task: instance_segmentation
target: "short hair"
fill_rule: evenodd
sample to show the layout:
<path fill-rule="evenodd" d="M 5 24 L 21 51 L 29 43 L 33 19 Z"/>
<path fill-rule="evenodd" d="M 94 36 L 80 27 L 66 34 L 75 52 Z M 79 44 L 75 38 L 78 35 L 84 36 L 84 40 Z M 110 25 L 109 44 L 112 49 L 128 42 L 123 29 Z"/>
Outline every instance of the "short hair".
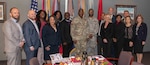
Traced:
<path fill-rule="evenodd" d="M 89 8 L 89 13 L 92 9 L 93 12 L 95 10 L 91 8 L 90 10 Z"/>
<path fill-rule="evenodd" d="M 71 14 L 69 12 L 65 12 L 64 15 L 65 18 L 66 14 L 70 14 L 69 15 Z"/>
<path fill-rule="evenodd" d="M 17 7 L 13 7 L 10 9 L 10 13 L 11 13 L 13 9 L 19 9 Z"/>
<path fill-rule="evenodd" d="M 128 12 L 129 14 L 129 11 L 128 10 L 124 10 L 124 12 Z"/>
<path fill-rule="evenodd" d="M 119 17 L 119 15 L 122 19 L 122 17 L 119 13 L 118 16 L 117 14 L 115 18 Z"/>
<path fill-rule="evenodd" d="M 105 12 L 103 12 L 101 13 L 105 15 Z"/>
<path fill-rule="evenodd" d="M 111 7 L 109 8 L 108 9 L 108 10 L 112 9 L 113 10 L 115 9 Z"/>
<path fill-rule="evenodd" d="M 81 7 L 78 11 L 78 15 L 80 11 L 81 11 L 85 12 L 84 11 Z"/>
<path fill-rule="evenodd" d="M 109 14 L 105 14 L 105 16 L 109 16 L 110 20 L 111 18 L 111 16 Z"/>

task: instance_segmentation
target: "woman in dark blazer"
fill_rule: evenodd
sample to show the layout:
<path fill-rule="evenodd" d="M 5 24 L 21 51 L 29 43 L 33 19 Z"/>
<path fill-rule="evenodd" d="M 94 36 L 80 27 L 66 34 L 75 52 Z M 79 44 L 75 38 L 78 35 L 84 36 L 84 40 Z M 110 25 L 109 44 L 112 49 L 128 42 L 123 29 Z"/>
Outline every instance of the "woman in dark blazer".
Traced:
<path fill-rule="evenodd" d="M 124 38 L 124 34 L 125 26 L 124 22 L 122 22 L 121 18 L 122 20 L 122 16 L 120 15 L 116 15 L 116 22 L 114 24 L 114 30 L 113 35 L 114 39 L 113 37 L 114 45 L 115 53 L 115 57 L 117 57 L 118 58 L 120 53 L 123 48 Z"/>
<path fill-rule="evenodd" d="M 137 58 L 137 62 L 141 63 L 143 56 L 143 46 L 145 45 L 147 34 L 147 26 L 143 21 L 143 17 L 140 15 L 139 14 L 136 18 L 136 22 L 137 22 L 133 27 L 133 40 L 132 38 L 134 45 L 134 50 L 136 54 Z"/>
<path fill-rule="evenodd" d="M 56 27 L 54 16 L 50 16 L 49 19 L 49 23 L 44 26 L 42 32 L 42 37 L 44 49 L 44 59 L 46 62 L 47 63 L 51 63 L 51 61 L 49 60 L 51 60 L 49 56 L 50 54 L 54 54 L 59 52 L 59 46 L 61 42 L 60 30 L 59 29 L 57 25 Z"/>
<path fill-rule="evenodd" d="M 104 17 L 105 22 L 102 24 L 101 28 L 101 32 L 100 32 L 102 39 L 104 48 L 103 46 L 103 55 L 106 57 L 110 57 L 111 55 L 110 56 L 111 52 L 111 48 L 112 40 L 113 28 L 113 24 L 112 26 L 110 15 L 106 14 Z"/>

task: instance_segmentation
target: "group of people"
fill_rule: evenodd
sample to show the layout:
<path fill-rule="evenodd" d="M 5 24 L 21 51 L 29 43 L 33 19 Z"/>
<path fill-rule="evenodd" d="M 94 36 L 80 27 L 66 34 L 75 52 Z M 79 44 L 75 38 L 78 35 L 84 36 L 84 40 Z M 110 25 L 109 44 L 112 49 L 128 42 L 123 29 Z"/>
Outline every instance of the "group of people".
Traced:
<path fill-rule="evenodd" d="M 21 52 L 22 48 L 24 49 L 26 56 L 26 65 L 29 65 L 30 58 L 37 57 L 40 64 L 41 65 L 44 63 L 50 64 L 51 63 L 51 59 L 49 55 L 59 53 L 60 44 L 63 48 L 63 52 L 62 56 L 65 57 L 69 57 L 70 53 L 74 47 L 74 50 L 75 54 L 82 55 L 83 52 L 86 51 L 88 55 L 96 55 L 100 54 L 104 56 L 105 57 L 119 57 L 119 55 L 121 51 L 125 51 L 132 52 L 134 46 L 134 52 L 136 53 L 138 62 L 141 63 L 142 58 L 143 54 L 143 47 L 145 44 L 146 39 L 147 35 L 147 27 L 145 23 L 143 21 L 143 17 L 140 15 L 136 16 L 135 23 L 131 23 L 133 22 L 128 11 L 124 11 L 124 16 L 123 18 L 120 14 L 114 15 L 114 9 L 109 7 L 108 14 L 102 13 L 100 22 L 94 16 L 94 10 L 90 8 L 88 12 L 89 16 L 87 17 L 84 16 L 84 11 L 83 9 L 79 9 L 78 14 L 78 16 L 73 18 L 72 20 L 70 17 L 70 13 L 66 12 L 64 14 L 64 18 L 63 20 L 61 11 L 55 11 L 54 15 L 48 16 L 47 17 L 47 13 L 43 10 L 39 10 L 36 14 L 35 11 L 31 10 L 28 11 L 28 19 L 23 23 L 22 28 L 19 23 L 19 19 L 20 15 L 18 8 L 14 7 L 10 9 L 10 19 L 6 20 L 3 26 L 3 30 L 5 38 L 5 51 L 7 58 L 7 65 L 21 65 Z"/>
<path fill-rule="evenodd" d="M 118 58 L 120 54 L 121 51 L 126 51 L 130 53 L 134 52 L 135 53 L 137 58 L 137 62 L 141 63 L 143 56 L 143 46 L 145 45 L 147 34 L 147 27 L 146 23 L 142 22 L 144 21 L 143 16 L 139 14 L 139 15 L 136 16 L 135 20 L 131 19 L 131 17 L 129 11 L 125 10 L 123 16 L 119 14 L 115 15 L 113 15 L 114 8 L 113 10 L 113 8 L 109 8 L 108 10 L 108 14 L 103 13 L 101 16 L 102 16 L 102 18 L 99 23 L 100 25 L 100 31 L 98 33 L 98 39 L 97 37 L 98 43 L 100 45 L 98 45 L 100 50 L 98 52 L 106 57 L 114 57 Z"/>

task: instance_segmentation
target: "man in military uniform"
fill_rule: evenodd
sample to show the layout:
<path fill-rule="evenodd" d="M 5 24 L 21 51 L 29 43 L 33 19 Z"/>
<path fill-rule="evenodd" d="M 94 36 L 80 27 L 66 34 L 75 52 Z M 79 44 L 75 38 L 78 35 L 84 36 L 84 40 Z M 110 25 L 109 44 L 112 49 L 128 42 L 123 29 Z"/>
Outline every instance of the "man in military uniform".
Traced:
<path fill-rule="evenodd" d="M 83 9 L 79 9 L 78 14 L 78 16 L 73 19 L 71 23 L 71 34 L 75 47 L 75 53 L 81 55 L 83 51 L 86 51 L 86 48 L 87 38 L 89 38 L 87 29 L 88 25 L 88 24 L 85 18 L 83 17 L 84 13 Z"/>
<path fill-rule="evenodd" d="M 99 24 L 97 18 L 96 18 L 92 15 L 94 15 L 94 10 L 93 9 L 89 9 L 89 17 L 85 20 L 87 20 L 89 26 L 88 27 L 89 35 L 92 37 L 88 40 L 87 47 L 87 51 L 88 55 L 97 55 L 97 35 L 99 27 Z"/>

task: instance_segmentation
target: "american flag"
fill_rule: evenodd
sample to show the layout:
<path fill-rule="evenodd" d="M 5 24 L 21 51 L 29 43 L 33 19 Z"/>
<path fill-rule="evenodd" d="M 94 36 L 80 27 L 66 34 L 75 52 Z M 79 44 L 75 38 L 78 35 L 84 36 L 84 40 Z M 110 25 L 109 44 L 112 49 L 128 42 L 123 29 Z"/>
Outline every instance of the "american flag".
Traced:
<path fill-rule="evenodd" d="M 34 12 L 38 12 L 38 1 L 36 0 L 31 0 L 31 5 L 30 9 L 36 11 Z"/>

